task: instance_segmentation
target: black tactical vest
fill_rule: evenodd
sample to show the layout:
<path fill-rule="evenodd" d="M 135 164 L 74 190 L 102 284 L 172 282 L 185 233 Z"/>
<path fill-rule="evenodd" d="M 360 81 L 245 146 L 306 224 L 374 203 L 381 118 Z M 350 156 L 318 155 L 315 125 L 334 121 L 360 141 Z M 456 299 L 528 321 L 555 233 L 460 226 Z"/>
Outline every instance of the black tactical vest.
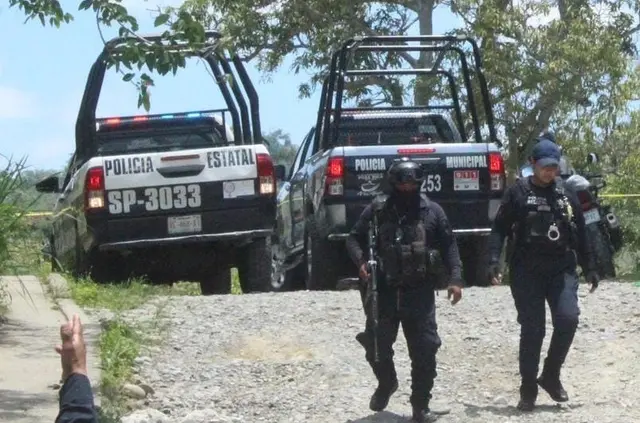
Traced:
<path fill-rule="evenodd" d="M 415 220 L 409 220 L 405 217 L 400 217 L 394 207 L 387 203 L 379 213 L 378 249 L 381 262 L 381 270 L 387 284 L 392 287 L 413 286 L 426 283 L 429 269 L 429 253 L 427 247 L 425 220 L 426 213 L 422 209 Z"/>
<path fill-rule="evenodd" d="M 575 226 L 572 207 L 560 182 L 557 182 L 553 195 L 546 197 L 536 195 L 530 184 L 529 178 L 524 178 L 516 182 L 521 187 L 524 194 L 521 198 L 519 206 L 521 211 L 519 218 L 516 244 L 541 254 L 559 254 L 573 247 Z"/>

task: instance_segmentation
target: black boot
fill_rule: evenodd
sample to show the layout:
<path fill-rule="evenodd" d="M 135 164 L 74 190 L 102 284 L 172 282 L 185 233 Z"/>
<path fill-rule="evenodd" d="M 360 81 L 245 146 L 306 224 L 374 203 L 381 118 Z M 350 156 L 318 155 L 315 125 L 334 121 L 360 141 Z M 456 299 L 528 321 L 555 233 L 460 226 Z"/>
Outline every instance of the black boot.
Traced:
<path fill-rule="evenodd" d="M 360 345 L 366 350 L 367 348 L 367 336 L 365 332 L 361 332 L 357 334 L 355 338 Z"/>
<path fill-rule="evenodd" d="M 566 402 L 569 400 L 567 392 L 563 387 L 560 381 L 560 370 L 553 370 L 546 364 L 540 377 L 537 381 L 538 385 L 547 392 L 552 399 L 557 402 Z"/>
<path fill-rule="evenodd" d="M 370 409 L 376 412 L 383 411 L 388 405 L 390 399 L 393 394 L 397 391 L 398 387 L 398 382 L 396 379 L 391 385 L 387 385 L 380 383 L 370 399 Z"/>
<path fill-rule="evenodd" d="M 520 400 L 516 408 L 521 411 L 528 412 L 533 411 L 537 397 L 538 392 L 538 388 L 536 384 L 528 383 L 523 383 L 520 388 Z"/>
<path fill-rule="evenodd" d="M 427 408 L 425 409 L 421 407 L 415 407 L 414 405 L 412 413 L 412 423 L 432 423 L 437 420 L 439 416 L 433 413 Z"/>

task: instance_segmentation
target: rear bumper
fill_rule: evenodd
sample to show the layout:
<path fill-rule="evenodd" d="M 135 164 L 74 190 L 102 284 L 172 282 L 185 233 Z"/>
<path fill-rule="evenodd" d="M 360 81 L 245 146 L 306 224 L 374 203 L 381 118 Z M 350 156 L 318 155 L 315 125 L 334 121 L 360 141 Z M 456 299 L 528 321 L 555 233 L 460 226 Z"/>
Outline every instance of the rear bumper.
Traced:
<path fill-rule="evenodd" d="M 454 201 L 436 201 L 444 210 L 450 223 L 454 227 L 453 232 L 458 238 L 476 236 L 488 236 L 491 231 L 491 226 L 500 204 L 501 199 L 491 199 L 464 201 L 460 200 Z M 316 216 L 324 223 L 317 226 L 326 230 L 322 235 L 331 241 L 339 241 L 344 240 L 366 206 L 366 203 L 327 204 Z"/>
<path fill-rule="evenodd" d="M 231 241 L 241 239 L 250 239 L 271 236 L 272 230 L 263 230 L 239 231 L 216 234 L 192 235 L 175 237 L 143 239 L 107 243 L 99 245 L 98 249 L 101 251 L 110 251 L 125 250 L 129 249 L 172 245 L 198 243 L 214 242 L 219 241 Z"/>
<path fill-rule="evenodd" d="M 270 204 L 262 207 L 228 209 L 179 214 L 178 216 L 197 214 L 201 215 L 202 230 L 196 233 L 168 234 L 168 217 L 177 214 L 148 216 L 111 218 L 107 215 L 87 217 L 88 230 L 83 244 L 92 249 L 102 251 L 125 250 L 137 248 L 146 248 L 173 245 L 198 244 L 212 242 L 218 242 L 229 244 L 248 242 L 252 239 L 271 236 L 273 230 L 275 210 Z"/>

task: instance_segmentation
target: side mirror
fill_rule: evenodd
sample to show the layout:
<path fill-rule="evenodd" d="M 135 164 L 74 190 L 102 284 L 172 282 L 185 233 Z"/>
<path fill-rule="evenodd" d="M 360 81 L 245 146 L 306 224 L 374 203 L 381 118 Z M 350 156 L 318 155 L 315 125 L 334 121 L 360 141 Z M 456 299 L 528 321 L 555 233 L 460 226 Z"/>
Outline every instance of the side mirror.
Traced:
<path fill-rule="evenodd" d="M 284 165 L 277 165 L 274 167 L 274 171 L 276 179 L 277 180 L 281 181 L 285 180 L 286 176 L 286 169 Z"/>
<path fill-rule="evenodd" d="M 56 193 L 60 192 L 59 185 L 59 179 L 57 175 L 52 175 L 42 180 L 35 185 L 36 191 L 44 193 Z"/>
<path fill-rule="evenodd" d="M 590 164 L 594 164 L 598 163 L 599 159 L 597 155 L 597 154 L 592 152 L 587 155 L 587 163 Z"/>

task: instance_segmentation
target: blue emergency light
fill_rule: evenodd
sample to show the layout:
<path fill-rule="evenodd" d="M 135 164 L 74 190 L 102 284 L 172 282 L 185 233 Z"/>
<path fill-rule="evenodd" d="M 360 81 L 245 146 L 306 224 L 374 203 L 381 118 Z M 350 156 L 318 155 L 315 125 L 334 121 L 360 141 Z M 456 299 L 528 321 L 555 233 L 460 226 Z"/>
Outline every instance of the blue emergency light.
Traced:
<path fill-rule="evenodd" d="M 220 113 L 220 111 L 202 111 L 200 112 L 189 112 L 168 114 L 146 115 L 119 117 L 101 118 L 96 120 L 97 127 L 103 126 L 117 126 L 125 123 L 140 122 L 145 122 L 164 119 L 169 119 L 173 120 L 182 119 L 188 119 L 204 117 L 210 117 L 216 113 Z"/>

